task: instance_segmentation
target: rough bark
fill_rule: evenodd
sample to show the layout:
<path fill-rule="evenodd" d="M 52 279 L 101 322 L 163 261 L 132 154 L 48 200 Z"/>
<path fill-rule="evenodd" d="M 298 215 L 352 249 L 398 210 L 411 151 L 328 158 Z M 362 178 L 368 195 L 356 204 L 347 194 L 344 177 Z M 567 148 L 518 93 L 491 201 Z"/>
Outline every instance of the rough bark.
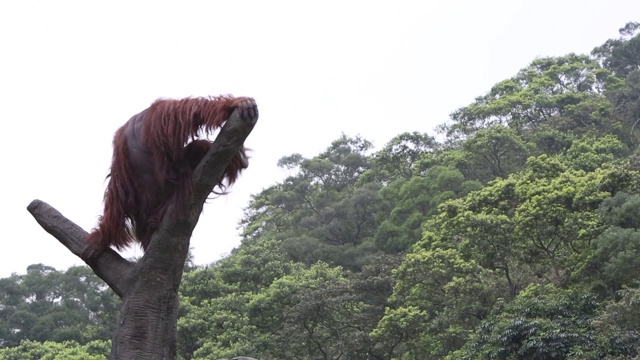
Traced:
<path fill-rule="evenodd" d="M 144 256 L 136 263 L 128 261 L 110 249 L 87 263 L 99 277 L 105 281 L 113 291 L 124 300 L 121 315 L 113 337 L 111 359 L 176 359 L 176 334 L 179 303 L 177 295 L 189 247 L 190 238 L 206 200 L 215 185 L 222 178 L 225 168 L 235 154 L 242 149 L 244 141 L 257 121 L 257 109 L 241 108 L 235 110 L 216 138 L 211 149 L 195 171 L 193 193 L 188 199 L 184 207 L 179 209 L 170 207 Z M 51 206 L 40 200 L 33 200 L 27 209 L 40 225 L 79 258 L 83 250 L 87 233 Z M 188 216 L 175 216 L 179 213 Z"/>

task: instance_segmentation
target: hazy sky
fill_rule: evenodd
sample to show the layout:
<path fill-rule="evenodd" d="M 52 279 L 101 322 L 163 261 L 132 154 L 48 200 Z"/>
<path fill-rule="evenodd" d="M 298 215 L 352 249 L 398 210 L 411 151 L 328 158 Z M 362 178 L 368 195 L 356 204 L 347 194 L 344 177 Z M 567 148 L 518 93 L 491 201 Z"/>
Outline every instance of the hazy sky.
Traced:
<path fill-rule="evenodd" d="M 118 127 L 157 98 L 230 94 L 255 97 L 260 109 L 260 120 L 245 145 L 253 149 L 250 167 L 226 197 L 215 199 L 206 206 L 191 243 L 197 264 L 213 262 L 239 244 L 237 224 L 250 197 L 287 175 L 275 165 L 280 157 L 297 152 L 312 158 L 342 134 L 359 134 L 381 148 L 391 137 L 405 131 L 433 132 L 434 127 L 448 119 L 448 114 L 488 91 L 493 84 L 513 75 L 536 57 L 588 52 L 610 38 L 618 38 L 618 29 L 640 13 L 640 1 L 549 1 L 545 0 L 465 1 L 174 1 L 0 1 L 0 118 L 5 127 L 0 133 L 2 172 L 0 192 L 0 277 L 25 272 L 28 265 L 40 262 L 61 269 L 82 262 L 37 225 L 25 207 L 35 198 L 46 201 L 88 231 L 102 212 L 102 198 L 112 153 L 111 140 Z"/>

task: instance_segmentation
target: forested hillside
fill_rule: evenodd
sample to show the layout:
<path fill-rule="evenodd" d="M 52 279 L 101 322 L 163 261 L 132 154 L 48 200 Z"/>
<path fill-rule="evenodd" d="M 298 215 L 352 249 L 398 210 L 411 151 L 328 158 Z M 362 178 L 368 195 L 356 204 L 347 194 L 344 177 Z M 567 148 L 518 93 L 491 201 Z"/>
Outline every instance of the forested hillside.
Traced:
<path fill-rule="evenodd" d="M 282 158 L 278 164 L 293 175 L 253 196 L 242 221 L 242 245 L 229 256 L 207 267 L 187 267 L 181 290 L 182 315 L 179 321 L 179 353 L 181 359 L 229 359 L 240 354 L 261 359 L 640 359 L 640 29 L 639 23 L 628 23 L 619 36 L 595 48 L 590 55 L 573 54 L 535 59 L 511 78 L 499 82 L 472 103 L 458 110 L 431 135 L 419 131 L 399 134 L 377 152 L 366 138 L 343 135 L 312 159 L 296 153 Z M 43 265 L 32 265 L 26 274 L 0 279 L 0 359 L 67 359 L 106 359 L 110 327 L 115 321 L 120 301 L 86 268 L 72 268 L 63 273 Z"/>

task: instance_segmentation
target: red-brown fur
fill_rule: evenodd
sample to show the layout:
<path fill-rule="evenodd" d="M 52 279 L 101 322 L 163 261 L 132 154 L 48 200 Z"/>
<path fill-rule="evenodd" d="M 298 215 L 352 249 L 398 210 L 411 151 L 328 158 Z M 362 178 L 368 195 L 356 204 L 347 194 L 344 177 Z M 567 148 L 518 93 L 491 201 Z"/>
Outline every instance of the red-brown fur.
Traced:
<path fill-rule="evenodd" d="M 200 135 L 209 133 L 221 127 L 239 103 L 248 99 L 223 96 L 207 98 L 190 98 L 178 100 L 157 100 L 149 108 L 134 116 L 116 132 L 113 143 L 114 150 L 108 186 L 104 196 L 104 213 L 100 218 L 98 226 L 87 236 L 88 245 L 82 257 L 93 258 L 111 245 L 120 250 L 135 242 L 139 242 L 145 251 L 149 245 L 152 234 L 156 231 L 169 205 L 181 205 L 191 189 L 193 171 L 213 143 L 204 139 L 197 139 Z M 247 164 L 243 150 L 234 156 L 218 186 L 222 188 L 233 183 Z"/>

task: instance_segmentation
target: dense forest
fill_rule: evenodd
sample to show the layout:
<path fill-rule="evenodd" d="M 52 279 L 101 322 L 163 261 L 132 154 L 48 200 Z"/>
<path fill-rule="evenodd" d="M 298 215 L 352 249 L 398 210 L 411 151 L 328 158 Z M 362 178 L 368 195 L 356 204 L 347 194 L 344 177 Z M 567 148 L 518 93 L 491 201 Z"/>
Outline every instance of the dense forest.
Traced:
<path fill-rule="evenodd" d="M 178 341 L 180 359 L 229 359 L 240 354 L 261 359 L 640 359 L 640 61 L 640 23 L 629 23 L 620 30 L 620 36 L 595 48 L 590 54 L 539 58 L 450 116 L 433 135 L 419 132 L 399 134 L 377 152 L 365 138 L 343 135 L 312 159 L 296 153 L 282 158 L 278 164 L 293 175 L 253 196 L 241 222 L 242 244 L 224 259 L 205 267 L 186 266 L 182 286 Z M 106 359 L 112 330 L 121 302 L 86 266 L 61 271 L 37 263 L 22 274 L 0 279 L 0 359 Z"/>

